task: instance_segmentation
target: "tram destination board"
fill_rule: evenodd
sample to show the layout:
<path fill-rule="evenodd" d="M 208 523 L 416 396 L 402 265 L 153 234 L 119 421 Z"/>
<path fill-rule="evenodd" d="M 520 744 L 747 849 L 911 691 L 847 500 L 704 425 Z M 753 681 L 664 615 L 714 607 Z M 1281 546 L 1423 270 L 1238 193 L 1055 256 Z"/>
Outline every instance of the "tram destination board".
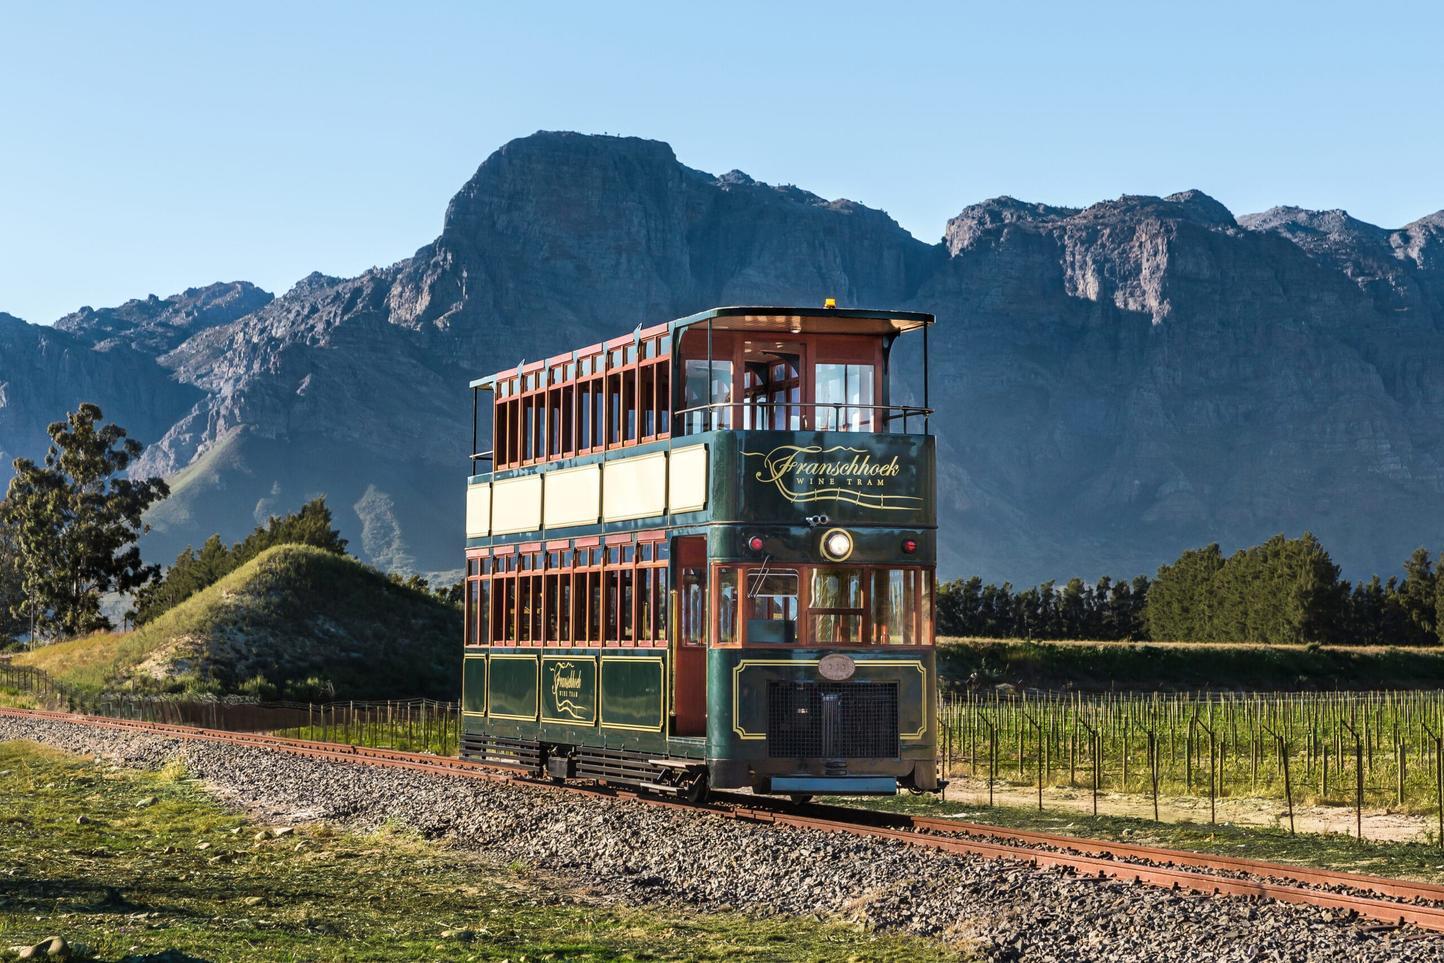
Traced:
<path fill-rule="evenodd" d="M 747 520 L 796 524 L 820 514 L 837 523 L 885 525 L 891 527 L 930 527 L 935 524 L 934 471 L 935 449 L 933 436 L 820 432 L 744 431 L 715 434 L 714 520 Z"/>

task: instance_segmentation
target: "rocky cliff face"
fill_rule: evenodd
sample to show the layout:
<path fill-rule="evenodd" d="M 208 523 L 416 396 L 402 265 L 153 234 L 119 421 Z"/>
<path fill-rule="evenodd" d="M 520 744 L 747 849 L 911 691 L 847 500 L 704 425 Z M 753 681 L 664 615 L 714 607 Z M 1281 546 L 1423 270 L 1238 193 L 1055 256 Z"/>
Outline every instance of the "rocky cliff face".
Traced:
<path fill-rule="evenodd" d="M 9 481 L 12 460 L 19 457 L 41 458 L 48 444 L 47 425 L 59 420 L 81 400 L 94 401 L 110 416 L 120 417 L 132 436 L 147 442 L 159 439 L 203 394 L 193 387 L 176 381 L 153 357 L 120 344 L 105 352 L 64 331 L 28 324 L 8 314 L 0 313 L 0 486 Z"/>
<path fill-rule="evenodd" d="M 738 171 L 716 177 L 682 166 L 664 143 L 548 132 L 512 142 L 488 159 L 450 203 L 440 238 L 401 263 L 348 280 L 312 275 L 276 300 L 246 284 L 223 285 L 66 317 L 60 332 L 0 320 L 0 449 L 34 451 L 34 422 L 105 389 L 122 423 L 157 428 L 141 468 L 173 476 L 177 493 L 156 515 L 158 557 L 217 529 L 233 537 L 265 515 L 326 491 L 358 550 L 383 565 L 427 570 L 455 567 L 469 412 L 464 384 L 473 376 L 719 303 L 817 303 L 820 299 L 936 312 L 933 395 L 942 450 L 944 571 L 1024 581 L 1074 574 L 1136 574 L 1199 542 L 1249 543 L 1276 531 L 1313 529 L 1353 573 L 1390 569 L 1444 520 L 1444 211 L 1392 232 L 1333 213 L 1282 208 L 1238 218 L 1203 193 L 1121 198 L 1078 211 L 999 198 L 963 209 L 938 245 L 919 243 L 879 210 L 756 182 Z M 40 390 L 62 354 L 73 372 L 52 397 Z"/>

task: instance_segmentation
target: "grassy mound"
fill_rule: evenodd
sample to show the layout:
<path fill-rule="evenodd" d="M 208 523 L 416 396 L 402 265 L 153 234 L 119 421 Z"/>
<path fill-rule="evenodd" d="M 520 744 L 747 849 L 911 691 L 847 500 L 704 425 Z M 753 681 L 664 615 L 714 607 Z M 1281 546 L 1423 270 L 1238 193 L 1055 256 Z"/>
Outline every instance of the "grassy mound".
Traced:
<path fill-rule="evenodd" d="M 1114 690 L 1243 690 L 1290 691 L 1444 688 L 1444 648 L 1309 646 L 1203 643 L 1051 642 L 985 639 L 940 639 L 938 658 L 941 683 L 946 686 L 1011 684 L 1016 686 L 1045 689 Z"/>
<path fill-rule="evenodd" d="M 433 697 L 454 699 L 459 688 L 461 612 L 418 592 L 392 584 L 386 577 L 352 559 L 307 546 L 283 545 L 267 550 L 231 574 L 142 627 L 125 634 L 102 633 L 48 646 L 16 658 L 15 662 L 40 668 L 59 680 L 91 692 L 118 691 L 224 694 L 243 692 L 263 697 L 327 698 Z"/>

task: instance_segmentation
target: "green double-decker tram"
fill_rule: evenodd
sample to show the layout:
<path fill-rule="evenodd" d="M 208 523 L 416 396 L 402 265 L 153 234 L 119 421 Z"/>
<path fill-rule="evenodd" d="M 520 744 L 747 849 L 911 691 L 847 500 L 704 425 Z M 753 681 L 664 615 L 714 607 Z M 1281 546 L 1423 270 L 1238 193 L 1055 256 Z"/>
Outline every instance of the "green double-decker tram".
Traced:
<path fill-rule="evenodd" d="M 927 405 L 927 329 L 934 319 L 920 313 L 838 309 L 830 301 L 822 308 L 720 307 L 473 381 L 473 454 L 467 492 L 463 755 L 553 776 L 629 783 L 697 799 L 712 787 L 801 796 L 937 790 L 933 603 L 936 558 L 935 451 Z M 908 332 L 920 332 L 919 371 L 892 371 L 893 344 Z M 920 390 L 921 405 L 894 404 L 892 387 L 905 379 Z"/>

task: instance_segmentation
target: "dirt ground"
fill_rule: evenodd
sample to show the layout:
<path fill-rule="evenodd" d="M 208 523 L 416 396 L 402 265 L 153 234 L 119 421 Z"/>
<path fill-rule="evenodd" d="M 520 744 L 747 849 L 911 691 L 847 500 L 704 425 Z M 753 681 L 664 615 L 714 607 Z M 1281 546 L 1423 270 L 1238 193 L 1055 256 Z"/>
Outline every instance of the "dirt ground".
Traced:
<path fill-rule="evenodd" d="M 1363 838 L 1384 841 L 1421 841 L 1438 826 L 1436 819 L 1387 810 L 1365 809 L 1362 815 Z M 1287 806 L 1278 800 L 1250 798 L 1229 798 L 1216 800 L 1216 821 L 1241 826 L 1288 827 Z M 1353 808 L 1341 806 L 1307 806 L 1295 804 L 1294 825 L 1296 832 L 1355 834 L 1356 818 Z M 1208 797 L 1166 796 L 1159 799 L 1159 817 L 1164 822 L 1207 824 L 1211 815 Z M 1153 819 L 1153 801 L 1149 795 L 1099 792 L 1098 815 Z M 1044 788 L 1043 805 L 1048 811 L 1073 811 L 1083 814 L 1092 814 L 1092 794 L 1088 788 Z M 978 821 L 986 821 L 987 782 L 954 776 L 945 793 L 946 801 L 979 806 Z M 995 784 L 994 797 L 997 804 L 1015 807 L 1037 806 L 1037 789 Z"/>

